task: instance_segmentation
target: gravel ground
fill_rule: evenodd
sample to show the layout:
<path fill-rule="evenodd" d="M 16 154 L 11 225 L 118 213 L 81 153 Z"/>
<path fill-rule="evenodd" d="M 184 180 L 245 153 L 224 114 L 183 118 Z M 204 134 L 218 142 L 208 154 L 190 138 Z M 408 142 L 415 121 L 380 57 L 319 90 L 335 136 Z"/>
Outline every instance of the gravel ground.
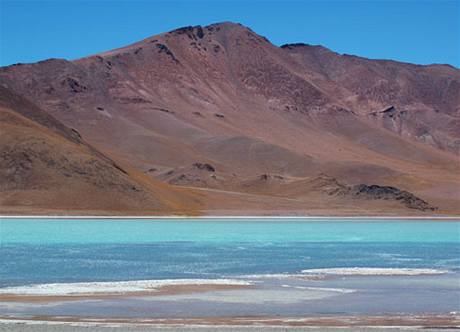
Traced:
<path fill-rule="evenodd" d="M 38 324 L 6 323 L 0 323 L 0 332 L 90 332 L 144 332 L 148 331 L 187 332 L 214 332 L 218 331 L 229 332 L 282 332 L 286 331 L 331 332 L 347 331 L 369 332 L 392 331 L 402 331 L 407 332 L 416 331 L 420 332 L 441 331 L 446 332 L 448 331 L 457 332 L 459 329 L 431 329 L 407 327 L 387 327 L 352 327 L 348 328 L 340 327 L 272 327 L 264 326 L 258 327 L 250 326 L 246 327 L 200 326 L 166 326 L 164 327 L 158 326 L 112 325 L 89 325 L 83 326 L 64 324 Z"/>

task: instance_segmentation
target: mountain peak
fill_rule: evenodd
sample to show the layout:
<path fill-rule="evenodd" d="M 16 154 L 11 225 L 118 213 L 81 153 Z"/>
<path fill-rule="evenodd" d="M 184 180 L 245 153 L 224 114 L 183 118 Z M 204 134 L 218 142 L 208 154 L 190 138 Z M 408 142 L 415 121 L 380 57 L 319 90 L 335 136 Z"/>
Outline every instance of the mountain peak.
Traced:
<path fill-rule="evenodd" d="M 211 24 L 206 26 L 206 28 L 217 28 L 236 29 L 248 29 L 249 31 L 249 28 L 240 23 L 236 22 L 228 21 L 222 21 L 224 22 L 219 22 Z"/>
<path fill-rule="evenodd" d="M 241 24 L 228 21 L 215 23 L 205 26 L 198 25 L 194 26 L 186 26 L 170 31 L 169 34 L 182 34 L 193 33 L 197 34 L 197 38 L 203 38 L 206 31 L 210 32 L 219 31 L 224 30 L 222 31 L 241 30 L 247 30 L 252 31 L 248 28 Z"/>

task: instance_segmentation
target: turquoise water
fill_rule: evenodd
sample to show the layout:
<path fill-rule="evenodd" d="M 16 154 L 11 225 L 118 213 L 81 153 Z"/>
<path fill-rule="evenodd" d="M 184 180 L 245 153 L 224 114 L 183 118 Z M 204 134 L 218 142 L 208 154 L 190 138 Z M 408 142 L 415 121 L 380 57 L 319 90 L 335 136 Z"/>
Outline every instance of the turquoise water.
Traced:
<path fill-rule="evenodd" d="M 102 244 L 106 243 L 127 244 L 140 244 L 174 242 L 202 242 L 225 243 L 248 242 L 276 243 L 309 242 L 390 242 L 460 243 L 460 223 L 449 221 L 408 221 L 386 220 L 363 220 L 355 221 L 332 219 L 325 220 L 273 219 L 228 220 L 224 219 L 174 219 L 168 220 L 92 219 L 10 219 L 2 218 L 0 222 L 0 240 L 2 244 L 20 243 L 27 244 Z"/>
<path fill-rule="evenodd" d="M 185 317 L 239 315 L 291 315 L 350 314 L 448 313 L 460 311 L 460 221 L 427 221 L 324 219 L 166 219 L 162 220 L 96 219 L 0 219 L 0 287 L 24 287 L 41 288 L 35 284 L 49 284 L 52 291 L 55 283 L 88 283 L 97 289 L 95 282 L 105 282 L 117 285 L 118 281 L 188 279 L 230 279 L 243 280 L 257 285 L 255 289 L 134 299 L 103 300 L 63 303 L 53 305 L 0 303 L 0 315 L 59 315 L 153 317 Z M 338 275 L 318 280 L 305 279 L 305 270 L 352 268 L 359 272 L 355 276 Z M 400 271 L 405 269 L 416 273 L 412 275 L 388 275 L 388 271 Z M 420 275 L 423 269 L 440 273 Z M 364 271 L 375 271 L 375 275 L 359 275 Z"/>
<path fill-rule="evenodd" d="M 242 275 L 261 274 L 297 273 L 305 269 L 347 267 L 410 268 L 425 268 L 457 271 L 460 266 L 460 223 L 436 221 L 334 220 L 264 219 L 260 220 L 248 219 L 229 220 L 195 219 L 146 220 L 2 219 L 0 223 L 0 286 L 23 285 L 38 283 L 93 281 L 113 281 L 153 279 L 204 278 L 224 278 Z"/>

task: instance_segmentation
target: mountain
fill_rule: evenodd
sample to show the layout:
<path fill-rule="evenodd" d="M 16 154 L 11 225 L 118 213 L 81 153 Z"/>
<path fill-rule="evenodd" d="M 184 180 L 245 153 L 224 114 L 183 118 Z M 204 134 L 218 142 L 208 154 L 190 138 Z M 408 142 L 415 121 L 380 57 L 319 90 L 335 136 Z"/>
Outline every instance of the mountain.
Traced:
<path fill-rule="evenodd" d="M 460 120 L 460 70 L 448 65 L 423 66 L 384 60 L 373 60 L 338 54 L 320 46 L 289 44 L 278 47 L 242 25 L 227 22 L 205 26 L 186 27 L 152 37 L 125 47 L 73 61 L 51 59 L 32 64 L 21 64 L 0 68 L 0 86 L 25 99 L 67 128 L 74 128 L 100 157 L 126 167 L 156 188 L 160 186 L 173 198 L 177 191 L 200 206 L 200 213 L 211 214 L 423 214 L 427 213 L 456 214 L 460 211 L 459 176 Z M 335 183 L 341 194 L 331 194 L 316 182 L 328 187 Z M 129 200 L 119 211 L 136 210 Z M 152 198 L 155 203 L 161 202 L 161 195 Z M 109 205 L 100 210 L 112 211 Z M 92 201 L 97 209 L 97 198 Z"/>

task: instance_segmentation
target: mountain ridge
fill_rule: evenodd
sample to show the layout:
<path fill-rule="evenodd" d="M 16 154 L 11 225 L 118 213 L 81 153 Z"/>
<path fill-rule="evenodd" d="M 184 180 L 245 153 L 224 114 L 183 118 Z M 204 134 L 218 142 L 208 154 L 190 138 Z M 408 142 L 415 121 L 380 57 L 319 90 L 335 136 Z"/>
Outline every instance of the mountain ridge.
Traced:
<path fill-rule="evenodd" d="M 398 60 L 391 58 L 370 58 L 357 54 L 335 52 L 332 48 L 319 44 L 309 44 L 308 42 L 298 41 L 294 41 L 292 42 L 288 42 L 278 45 L 273 44 L 280 48 L 285 48 L 291 46 L 296 46 L 300 47 L 304 46 L 309 47 L 314 47 L 324 49 L 333 53 L 344 56 L 355 57 L 362 59 L 374 61 L 384 61 L 393 62 L 415 66 L 429 67 L 432 66 L 444 66 L 459 70 L 460 68 L 448 63 L 426 63 L 428 64 L 413 63 L 406 61 Z M 229 21 L 224 21 L 205 25 L 191 25 L 173 29 L 168 32 L 165 32 L 157 34 L 152 34 L 143 38 L 139 41 L 130 42 L 127 46 L 116 47 L 109 52 L 120 50 L 139 43 L 143 41 L 148 40 L 156 36 L 163 35 L 167 33 L 190 28 L 205 28 L 210 26 L 229 25 L 233 25 L 243 27 L 253 32 L 253 30 L 241 23 Z M 106 53 L 103 51 L 88 55 L 71 59 L 66 58 L 54 57 L 44 59 L 33 62 L 20 62 L 4 65 L 0 67 L 7 67 L 37 63 L 52 60 L 62 60 L 72 62 Z M 263 38 L 269 41 L 267 37 L 260 35 Z"/>
<path fill-rule="evenodd" d="M 98 150 L 105 152 L 154 179 L 163 181 L 164 174 L 172 170 L 179 172 L 196 163 L 211 164 L 224 178 L 233 179 L 230 183 L 199 180 L 201 174 L 190 173 L 197 183 L 213 183 L 230 192 L 251 191 L 238 183 L 248 183 L 262 174 L 279 174 L 295 181 L 313 177 L 324 172 L 351 185 L 365 184 L 396 187 L 420 195 L 443 212 L 455 210 L 459 200 L 457 172 L 460 141 L 460 71 L 449 67 L 410 65 L 393 61 L 368 59 L 341 55 L 322 47 L 294 46 L 277 47 L 245 26 L 227 22 L 213 25 L 184 27 L 144 39 L 124 47 L 71 61 L 63 60 L 48 60 L 37 63 L 0 68 L 0 84 L 33 102 L 67 126 L 75 129 Z M 276 198 L 276 192 L 268 188 L 269 196 Z M 200 195 L 207 188 L 199 188 Z"/>

